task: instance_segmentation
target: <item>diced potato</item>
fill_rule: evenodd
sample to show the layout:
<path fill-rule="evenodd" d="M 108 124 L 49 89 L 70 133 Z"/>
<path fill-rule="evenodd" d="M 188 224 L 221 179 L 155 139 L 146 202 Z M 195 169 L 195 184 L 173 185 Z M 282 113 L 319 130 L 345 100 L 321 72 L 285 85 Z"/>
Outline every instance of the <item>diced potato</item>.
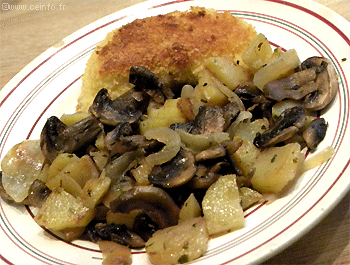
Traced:
<path fill-rule="evenodd" d="M 128 265 L 132 264 L 131 250 L 127 247 L 111 241 L 99 241 L 98 244 L 103 256 L 103 258 L 102 265 Z"/>
<path fill-rule="evenodd" d="M 263 90 L 263 87 L 269 82 L 273 80 L 278 79 L 283 77 L 294 70 L 300 63 L 299 58 L 295 49 L 290 49 L 284 53 L 276 60 L 259 69 L 255 74 L 253 80 L 254 84 L 260 89 Z"/>
<path fill-rule="evenodd" d="M 91 208 L 92 208 L 102 201 L 103 196 L 106 194 L 109 188 L 111 182 L 111 178 L 100 176 L 102 177 L 96 178 L 92 178 L 90 179 L 86 182 L 82 192 L 82 197 L 87 205 Z"/>
<path fill-rule="evenodd" d="M 202 206 L 204 217 L 207 223 L 208 232 L 210 235 L 225 232 L 233 231 L 244 227 L 245 222 L 243 212 L 242 206 L 240 204 L 241 200 L 240 198 L 235 175 L 223 175 L 214 183 L 208 188 L 202 202 Z"/>
<path fill-rule="evenodd" d="M 66 174 L 60 173 L 59 174 L 52 178 L 46 182 L 46 186 L 51 190 L 54 190 L 60 187 L 64 189 L 67 192 L 75 197 L 81 197 L 83 193 L 83 191 L 81 187 L 76 181 L 76 180 Z"/>
<path fill-rule="evenodd" d="M 179 215 L 179 222 L 180 222 L 201 216 L 201 212 L 202 212 L 201 208 L 193 193 L 191 193 L 187 200 L 185 202 L 183 206 L 181 207 Z"/>
<path fill-rule="evenodd" d="M 273 52 L 269 58 L 266 62 L 266 64 L 268 64 L 276 60 L 281 57 L 284 52 L 283 51 L 281 47 L 278 47 L 274 49 Z"/>
<path fill-rule="evenodd" d="M 48 174 L 48 179 L 50 179 L 54 177 L 59 173 L 69 164 L 75 162 L 80 159 L 74 154 L 66 153 L 61 153 L 55 158 L 50 167 Z"/>
<path fill-rule="evenodd" d="M 251 69 L 255 72 L 267 63 L 268 59 L 272 56 L 273 53 L 270 44 L 267 39 L 264 35 L 260 33 L 260 34 L 256 35 L 256 36 L 249 45 L 242 57 L 243 62 Z"/>
<path fill-rule="evenodd" d="M 90 113 L 88 112 L 79 111 L 71 114 L 63 114 L 60 119 L 62 122 L 68 126 L 70 126 L 75 123 L 84 119 L 90 116 Z"/>
<path fill-rule="evenodd" d="M 62 169 L 61 174 L 64 174 L 72 178 L 83 188 L 87 180 L 91 179 L 92 178 L 98 178 L 100 174 L 100 173 L 96 166 L 94 162 L 90 157 L 89 155 L 85 155 L 72 163 L 70 163 Z"/>
<path fill-rule="evenodd" d="M 239 189 L 240 199 L 241 197 L 241 204 L 244 211 L 252 205 L 258 202 L 262 199 L 262 195 L 258 192 L 254 190 L 247 187 L 243 187 Z"/>
<path fill-rule="evenodd" d="M 196 218 L 184 221 L 175 226 L 156 231 L 151 238 L 147 241 L 145 246 L 150 262 L 155 265 L 181 264 L 189 262 L 202 256 L 206 252 L 209 238 L 205 220 L 201 217 Z"/>
<path fill-rule="evenodd" d="M 304 163 L 302 157 L 300 154 L 300 145 L 297 143 L 293 143 L 280 147 L 273 147 L 267 148 L 261 152 L 257 158 L 254 166 L 256 170 L 251 180 L 254 189 L 255 189 L 261 193 L 273 193 L 275 194 L 280 193 L 287 184 L 296 177 L 300 163 Z"/>
<path fill-rule="evenodd" d="M 57 230 L 62 230 L 68 228 L 81 227 L 85 226 L 93 219 L 94 215 L 94 209 L 91 209 L 85 206 L 82 200 L 74 197 L 70 194 L 65 191 L 61 188 L 58 188 L 51 193 L 42 206 L 37 214 L 34 219 L 38 224 L 47 228 Z"/>
<path fill-rule="evenodd" d="M 236 89 L 238 85 L 245 81 L 249 80 L 251 77 L 249 71 L 241 66 L 237 64 L 232 60 L 228 58 L 222 57 L 212 57 L 205 60 L 204 63 L 205 66 L 217 79 L 231 90 Z"/>
<path fill-rule="evenodd" d="M 198 75 L 198 84 L 195 88 L 195 92 L 194 93 L 198 96 L 200 101 L 207 103 L 205 104 L 213 105 L 222 106 L 228 103 L 228 99 L 226 95 L 220 90 L 218 86 L 223 86 L 223 84 L 220 84 L 216 78 L 214 77 L 212 73 L 205 69 L 202 69 L 195 73 Z"/>
<path fill-rule="evenodd" d="M 37 178 L 38 179 L 44 182 L 46 182 L 48 179 L 49 170 L 50 166 L 49 164 L 44 164 L 44 165 L 40 173 Z"/>
<path fill-rule="evenodd" d="M 257 156 L 259 155 L 260 151 L 253 143 L 242 139 L 242 144 L 240 148 L 234 153 L 231 156 L 231 158 L 238 167 L 240 169 L 241 169 L 244 176 L 249 176 L 250 173 L 253 168 L 256 161 Z M 241 138 L 233 138 L 238 140 Z"/>
<path fill-rule="evenodd" d="M 157 109 L 152 107 L 148 107 L 147 119 L 140 122 L 140 126 L 141 134 L 150 129 L 161 127 L 168 127 L 172 124 L 177 123 L 185 123 L 187 120 L 185 116 L 177 106 L 179 99 L 167 99 L 164 104 L 164 105 Z"/>
<path fill-rule="evenodd" d="M 263 119 L 259 119 L 255 120 L 252 122 L 248 119 L 243 120 L 230 132 L 231 136 L 240 138 L 244 140 L 252 143 L 258 132 L 261 133 L 265 131 L 269 128 L 269 121 L 265 118 Z"/>

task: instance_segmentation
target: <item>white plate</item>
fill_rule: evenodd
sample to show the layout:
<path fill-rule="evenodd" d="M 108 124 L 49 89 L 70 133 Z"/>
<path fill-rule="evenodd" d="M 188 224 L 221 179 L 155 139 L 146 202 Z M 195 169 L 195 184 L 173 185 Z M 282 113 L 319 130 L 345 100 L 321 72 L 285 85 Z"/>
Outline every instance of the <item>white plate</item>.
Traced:
<path fill-rule="evenodd" d="M 228 10 L 233 14 L 248 21 L 269 39 L 273 46 L 281 46 L 287 49 L 295 47 L 302 61 L 311 56 L 324 56 L 330 59 L 335 66 L 339 79 L 340 86 L 336 99 L 323 115 L 329 124 L 327 135 L 318 150 L 330 145 L 335 148 L 335 155 L 329 162 L 303 175 L 299 180 L 295 188 L 287 195 L 271 204 L 264 203 L 247 212 L 245 228 L 211 240 L 206 255 L 193 263 L 202 265 L 207 264 L 256 264 L 270 257 L 293 242 L 312 227 L 336 205 L 349 189 L 349 156 L 350 136 L 349 131 L 350 27 L 347 21 L 331 11 L 315 3 L 306 1 L 243 1 L 181 0 L 169 1 L 149 1 L 126 9 L 106 17 L 82 29 L 65 39 L 62 46 L 49 49 L 26 67 L 5 86 L 0 93 L 0 158 L 15 144 L 27 138 L 37 139 L 46 120 L 50 116 L 74 111 L 80 85 L 80 78 L 88 58 L 95 46 L 111 30 L 137 18 L 178 10 L 185 10 L 192 6 L 202 6 L 215 8 L 219 11 Z M 34 222 L 29 208 L 11 206 L 0 199 L 0 259 L 8 264 L 51 264 L 60 265 L 83 264 L 101 264 L 101 254 L 94 243 L 79 241 L 69 244 L 55 238 L 47 233 Z M 133 264 L 148 264 L 147 258 L 143 251 L 135 251 L 133 255 Z"/>

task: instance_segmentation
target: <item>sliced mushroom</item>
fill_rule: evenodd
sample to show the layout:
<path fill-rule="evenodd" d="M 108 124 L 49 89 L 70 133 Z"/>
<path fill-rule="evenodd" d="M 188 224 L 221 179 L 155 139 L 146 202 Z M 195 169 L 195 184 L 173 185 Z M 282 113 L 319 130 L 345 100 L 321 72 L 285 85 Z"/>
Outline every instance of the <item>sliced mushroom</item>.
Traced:
<path fill-rule="evenodd" d="M 118 124 L 127 122 L 130 123 L 136 122 L 142 116 L 142 112 L 145 108 L 148 102 L 144 97 L 142 93 L 131 89 L 124 94 L 120 96 L 114 100 L 111 99 L 107 89 L 101 89 L 97 94 L 92 104 L 89 109 L 90 113 L 95 117 L 102 123 L 108 125 L 117 126 Z"/>
<path fill-rule="evenodd" d="M 196 168 L 194 164 L 194 157 L 192 153 L 188 151 L 181 149 L 175 157 L 170 161 L 158 166 L 154 166 L 148 179 L 150 183 L 159 186 L 166 188 L 171 188 L 179 186 L 184 184 L 190 180 L 194 175 L 196 171 Z"/>
<path fill-rule="evenodd" d="M 270 98 L 275 100 L 280 101 L 286 98 L 291 99 L 297 100 L 301 99 L 310 93 L 316 91 L 319 85 L 316 81 L 315 83 L 316 77 L 316 68 L 315 67 L 307 69 L 295 73 L 285 78 L 271 81 L 265 85 L 263 90 L 266 96 Z"/>
<path fill-rule="evenodd" d="M 318 145 L 324 138 L 326 134 L 327 128 L 328 126 L 324 118 L 319 118 L 312 121 L 303 132 L 303 137 L 306 143 L 308 148 L 312 150 L 315 150 Z"/>
<path fill-rule="evenodd" d="M 193 189 L 201 189 L 206 190 L 212 184 L 217 181 L 222 174 L 218 173 L 224 168 L 228 168 L 231 166 L 229 162 L 224 161 L 220 161 L 211 166 L 208 167 L 207 165 L 200 164 L 197 166 L 197 170 L 195 176 L 189 181 L 188 186 L 192 188 Z"/>
<path fill-rule="evenodd" d="M 96 139 L 97 135 L 101 132 L 102 129 L 94 118 L 90 116 L 68 127 L 55 116 L 51 116 L 46 122 L 42 130 L 40 138 L 40 143 L 41 149 L 46 158 L 51 162 L 55 159 L 59 152 L 72 153 L 78 152 L 81 148 L 85 147 L 89 144 Z"/>
<path fill-rule="evenodd" d="M 198 113 L 193 121 L 193 126 L 191 132 L 193 134 L 206 134 L 218 132 L 222 132 L 224 130 L 225 120 L 222 108 L 217 106 L 204 105 L 199 108 L 199 112 Z"/>
<path fill-rule="evenodd" d="M 100 240 L 106 240 L 115 242 L 119 244 L 128 246 L 131 248 L 141 248 L 145 246 L 145 242 L 142 238 L 132 231 L 128 229 L 126 225 L 116 224 L 112 223 L 108 224 L 104 223 L 97 223 L 94 225 L 89 225 L 87 229 L 87 233 L 92 242 L 97 242 Z"/>
<path fill-rule="evenodd" d="M 224 126 L 223 131 L 226 131 L 227 129 L 238 115 L 242 109 L 241 109 L 239 105 L 238 105 L 234 102 L 230 102 L 224 106 L 223 109 L 223 116 L 225 121 L 225 125 Z"/>
<path fill-rule="evenodd" d="M 265 95 L 270 98 L 275 100 L 280 101 L 286 98 L 302 101 L 305 108 L 314 111 L 322 109 L 329 104 L 334 97 L 339 87 L 336 73 L 334 67 L 329 59 L 322 57 L 311 57 L 304 61 L 297 70 L 297 72 L 285 78 L 271 81 L 264 86 L 263 90 Z"/>
<path fill-rule="evenodd" d="M 226 150 L 224 146 L 222 145 L 217 145 L 202 151 L 195 155 L 195 160 L 198 161 L 202 161 L 222 157 L 226 155 Z"/>
<path fill-rule="evenodd" d="M 148 240 L 153 234 L 155 232 L 159 229 L 157 224 L 145 213 L 143 212 L 144 213 L 139 213 L 139 214 L 135 216 L 133 224 L 133 231 L 137 234 L 146 242 L 148 241 Z"/>
<path fill-rule="evenodd" d="M 146 213 L 157 225 L 160 229 L 171 226 L 176 225 L 178 221 L 178 217 L 180 209 L 173 200 L 165 191 L 160 188 L 152 186 L 136 186 L 129 190 L 124 193 L 116 199 L 112 201 L 110 205 L 112 212 L 116 212 L 129 213 L 130 211 L 139 209 Z"/>
<path fill-rule="evenodd" d="M 256 137 L 255 137 L 253 142 L 256 147 L 261 148 L 277 144 L 290 138 L 299 131 L 299 130 L 305 123 L 306 119 L 305 112 L 303 108 L 299 106 L 294 107 L 283 111 L 276 121 L 276 123 L 268 130 L 263 133 L 257 133 Z"/>
<path fill-rule="evenodd" d="M 129 82 L 134 85 L 136 90 L 145 92 L 153 98 L 156 102 L 160 103 L 164 103 L 165 98 L 173 98 L 174 96 L 173 92 L 167 87 L 164 84 L 156 75 L 144 67 L 140 66 L 134 66 L 130 68 L 129 78 Z"/>
<path fill-rule="evenodd" d="M 332 100 L 335 96 L 339 88 L 338 78 L 334 67 L 330 60 L 326 58 L 320 57 L 311 57 L 302 63 L 301 66 L 302 69 L 306 69 L 311 66 L 317 68 L 318 75 L 316 81 L 317 84 L 319 85 L 317 90 L 313 92 L 306 96 L 303 100 L 303 106 L 307 109 L 315 111 L 320 110 L 326 107 Z"/>
<path fill-rule="evenodd" d="M 104 144 L 105 142 L 105 145 L 109 151 L 111 156 L 115 155 L 116 154 L 122 154 L 129 151 L 132 151 L 131 147 L 126 143 L 121 141 L 121 137 L 125 136 L 132 135 L 134 130 L 133 129 L 130 123 L 126 122 L 125 122 L 118 124 L 114 129 L 106 134 Z"/>
<path fill-rule="evenodd" d="M 38 179 L 36 179 L 31 185 L 28 192 L 28 201 L 29 205 L 40 208 L 47 198 L 50 195 L 51 191 L 45 184 L 46 183 Z"/>
<path fill-rule="evenodd" d="M 266 98 L 262 91 L 254 85 L 253 81 L 247 81 L 240 84 L 235 91 L 235 92 L 240 98 L 244 104 L 245 108 L 249 111 L 252 112 L 255 119 L 262 118 L 267 118 L 270 122 L 272 117 L 271 112 L 272 101 Z"/>

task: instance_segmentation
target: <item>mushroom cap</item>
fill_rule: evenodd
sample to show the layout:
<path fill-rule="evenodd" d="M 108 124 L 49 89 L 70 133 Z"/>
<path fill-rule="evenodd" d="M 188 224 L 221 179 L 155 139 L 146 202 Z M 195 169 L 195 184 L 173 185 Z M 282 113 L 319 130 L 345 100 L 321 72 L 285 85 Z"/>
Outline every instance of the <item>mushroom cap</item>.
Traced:
<path fill-rule="evenodd" d="M 307 109 L 314 111 L 320 110 L 326 107 L 332 100 L 335 96 L 339 88 L 338 78 L 334 67 L 330 60 L 326 58 L 320 57 L 312 57 L 303 62 L 301 67 L 309 67 L 311 64 L 314 68 L 315 66 L 319 72 L 317 76 L 316 82 L 318 85 L 318 89 L 315 91 L 307 95 L 303 100 L 303 106 Z"/>
<path fill-rule="evenodd" d="M 328 126 L 324 118 L 319 118 L 314 120 L 306 127 L 306 128 L 303 133 L 303 137 L 309 149 L 314 150 L 318 145 L 324 138 L 326 134 L 327 128 Z"/>
<path fill-rule="evenodd" d="M 148 179 L 150 183 L 159 186 L 166 188 L 171 188 L 179 186 L 184 184 L 190 180 L 194 175 L 196 171 L 196 168 L 194 164 L 194 157 L 192 153 L 188 151 L 181 149 L 175 157 L 170 161 L 158 166 L 154 167 Z"/>
<path fill-rule="evenodd" d="M 162 189 L 157 187 L 151 186 L 135 186 L 121 195 L 116 199 L 110 203 L 111 211 L 116 212 L 128 213 L 133 210 L 139 209 L 146 213 L 158 226 L 160 229 L 171 226 L 176 225 L 178 221 L 179 212 L 180 210 L 171 197 Z"/>
<path fill-rule="evenodd" d="M 55 116 L 51 116 L 46 122 L 42 130 L 40 137 L 40 143 L 41 149 L 46 158 L 52 162 L 55 159 L 59 152 L 74 153 L 78 151 L 92 142 L 101 131 L 102 129 L 94 118 L 90 116 L 80 121 L 79 121 L 68 127 L 59 119 Z"/>
<path fill-rule="evenodd" d="M 131 123 L 135 122 L 142 116 L 142 112 L 144 103 L 144 98 L 141 92 L 137 92 L 131 89 L 114 100 L 111 99 L 107 89 L 101 89 L 97 94 L 92 104 L 89 109 L 90 113 L 97 119 L 102 123 L 107 125 L 116 126 L 121 123 L 125 123 L 126 122 Z"/>
<path fill-rule="evenodd" d="M 339 87 L 337 76 L 334 66 L 329 59 L 322 57 L 311 57 L 302 62 L 301 65 L 295 70 L 298 71 L 284 78 L 271 81 L 264 86 L 263 91 L 268 98 L 279 101 L 288 98 L 288 99 L 299 100 L 303 103 L 304 108 L 314 111 L 320 110 L 327 106 L 334 97 Z"/>
<path fill-rule="evenodd" d="M 286 140 L 290 138 L 297 133 L 302 126 L 304 126 L 306 119 L 305 110 L 300 106 L 296 106 L 283 111 L 282 113 L 276 121 L 276 123 L 268 130 L 262 133 L 257 133 L 256 137 L 255 137 L 253 142 L 256 147 L 262 148 L 273 145 Z"/>

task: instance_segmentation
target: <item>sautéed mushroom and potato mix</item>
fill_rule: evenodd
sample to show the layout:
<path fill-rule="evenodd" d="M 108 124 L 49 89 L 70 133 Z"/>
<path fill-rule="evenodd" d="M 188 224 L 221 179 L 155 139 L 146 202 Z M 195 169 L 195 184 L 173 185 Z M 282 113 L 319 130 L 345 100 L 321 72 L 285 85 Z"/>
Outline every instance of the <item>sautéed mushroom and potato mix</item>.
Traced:
<path fill-rule="evenodd" d="M 107 89 L 100 89 L 88 111 L 49 117 L 38 140 L 26 140 L 14 146 L 3 158 L 1 164 L 1 195 L 6 200 L 37 207 L 38 211 L 34 219 L 40 225 L 57 234 L 66 241 L 82 238 L 98 243 L 104 256 L 104 264 L 131 264 L 131 249 L 145 248 L 151 264 L 168 264 L 185 263 L 200 257 L 205 253 L 210 237 L 233 231 L 245 227 L 244 211 L 262 201 L 265 194 L 282 195 L 290 183 L 305 171 L 326 161 L 332 156 L 333 148 L 327 147 L 309 160 L 304 160 L 307 150 L 314 151 L 325 136 L 328 124 L 324 118 L 318 117 L 317 111 L 324 109 L 332 100 L 337 92 L 338 82 L 334 67 L 328 58 L 310 57 L 301 63 L 295 49 L 284 51 L 279 48 L 272 50 L 270 44 L 262 34 L 257 34 L 239 61 L 224 57 L 207 57 L 193 73 L 197 83 L 187 84 L 175 89 L 166 85 L 149 69 L 136 65 L 130 68 L 129 79 L 132 88 L 117 98 L 112 99 Z"/>

